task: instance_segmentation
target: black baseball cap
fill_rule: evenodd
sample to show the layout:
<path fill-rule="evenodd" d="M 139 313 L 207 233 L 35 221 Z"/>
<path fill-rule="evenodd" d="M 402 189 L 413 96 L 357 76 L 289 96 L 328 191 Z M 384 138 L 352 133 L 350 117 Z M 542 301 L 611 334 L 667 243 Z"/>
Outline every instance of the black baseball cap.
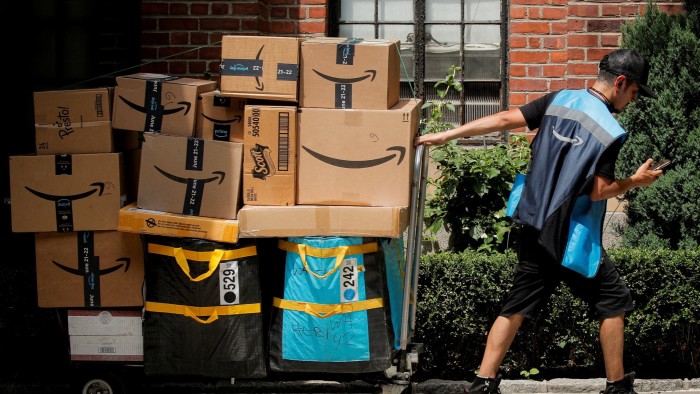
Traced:
<path fill-rule="evenodd" d="M 619 49 L 604 56 L 599 65 L 599 69 L 605 71 L 618 75 L 622 75 L 639 84 L 641 93 L 644 96 L 656 98 L 656 95 L 651 88 L 647 85 L 650 66 L 648 60 L 643 56 L 634 50 L 630 49 Z"/>

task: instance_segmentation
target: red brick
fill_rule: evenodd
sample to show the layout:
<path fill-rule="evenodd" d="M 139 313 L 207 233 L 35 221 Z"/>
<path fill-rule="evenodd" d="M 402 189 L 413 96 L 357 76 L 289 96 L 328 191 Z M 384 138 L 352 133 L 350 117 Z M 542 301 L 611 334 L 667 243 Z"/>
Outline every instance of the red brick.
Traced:
<path fill-rule="evenodd" d="M 205 30 L 238 30 L 240 27 L 240 19 L 236 18 L 202 18 L 200 21 L 200 29 Z"/>
<path fill-rule="evenodd" d="M 142 65 L 140 69 L 140 72 L 156 73 L 161 74 L 167 74 L 168 72 L 167 62 L 155 62 L 154 63 L 150 63 Z"/>
<path fill-rule="evenodd" d="M 308 7 L 289 7 L 289 14 L 290 18 L 297 19 L 307 19 L 308 17 L 307 10 L 308 12 Z"/>
<path fill-rule="evenodd" d="M 299 0 L 299 4 L 304 5 L 316 5 L 327 4 L 327 0 Z"/>
<path fill-rule="evenodd" d="M 550 58 L 551 62 L 556 63 L 563 63 L 568 62 L 569 58 L 568 56 L 568 52 L 565 50 L 556 51 L 552 50 L 551 52 L 550 50 Z"/>
<path fill-rule="evenodd" d="M 295 33 L 296 23 L 293 22 L 276 21 L 270 22 L 269 27 L 269 33 Z"/>
<path fill-rule="evenodd" d="M 240 30 L 243 31 L 251 31 L 258 32 L 263 30 L 260 26 L 264 22 L 257 18 L 253 18 L 255 19 L 247 19 L 241 20 Z"/>
<path fill-rule="evenodd" d="M 528 37 L 527 40 L 528 44 L 528 48 L 533 49 L 538 49 L 542 48 L 542 41 L 540 37 Z"/>
<path fill-rule="evenodd" d="M 163 31 L 172 30 L 198 30 L 199 28 L 198 19 L 186 18 L 170 18 L 166 19 L 160 19 L 159 24 L 159 30 Z"/>
<path fill-rule="evenodd" d="M 169 62 L 168 65 L 168 74 L 173 75 L 183 74 L 187 72 L 187 62 L 176 61 L 174 62 Z"/>
<path fill-rule="evenodd" d="M 509 38 L 509 46 L 511 49 L 526 48 L 527 42 L 526 38 L 523 36 L 517 36 L 511 35 Z"/>
<path fill-rule="evenodd" d="M 567 88 L 570 89 L 581 89 L 586 88 L 587 84 L 586 79 L 578 78 L 569 78 L 567 81 Z"/>
<path fill-rule="evenodd" d="M 192 4 L 190 7 L 190 15 L 209 15 L 210 13 L 210 8 L 209 10 L 210 3 L 206 2 L 207 3 L 199 4 Z"/>
<path fill-rule="evenodd" d="M 202 59 L 220 59 L 221 57 L 221 48 L 220 44 L 218 45 L 210 46 L 202 48 L 199 51 L 201 60 Z"/>
<path fill-rule="evenodd" d="M 189 33 L 185 32 L 175 32 L 170 34 L 170 44 L 172 45 L 176 45 L 189 44 Z"/>
<path fill-rule="evenodd" d="M 247 3 L 243 4 L 233 4 L 232 13 L 234 15 L 258 15 L 260 11 L 258 4 L 252 3 Z"/>
<path fill-rule="evenodd" d="M 189 15 L 189 10 L 187 4 L 181 3 L 170 3 L 168 15 Z"/>
<path fill-rule="evenodd" d="M 601 46 L 604 47 L 614 47 L 616 48 L 620 46 L 620 39 L 621 35 L 619 34 L 602 34 L 600 38 L 601 38 Z"/>
<path fill-rule="evenodd" d="M 526 66 L 522 64 L 517 64 L 515 65 L 510 65 L 509 72 L 510 76 L 513 77 L 525 77 L 526 75 Z"/>
<path fill-rule="evenodd" d="M 547 4 L 547 0 L 511 0 L 511 5 L 540 5 Z"/>
<path fill-rule="evenodd" d="M 565 89 L 568 87 L 568 83 L 566 79 L 558 79 L 554 80 L 550 80 L 550 91 L 554 91 L 558 90 Z"/>
<path fill-rule="evenodd" d="M 568 34 L 569 30 L 568 27 L 568 23 L 565 21 L 557 22 L 559 21 L 555 22 L 551 22 L 550 25 L 550 30 L 551 34 Z"/>
<path fill-rule="evenodd" d="M 607 19 L 605 20 L 593 20 L 587 21 L 587 30 L 590 32 L 620 32 L 620 26 L 626 21 L 618 19 Z"/>
<path fill-rule="evenodd" d="M 509 102 L 511 106 L 520 106 L 526 103 L 526 98 L 525 94 L 521 93 L 511 93 L 509 96 Z"/>
<path fill-rule="evenodd" d="M 620 16 L 621 14 L 621 10 L 620 5 L 616 4 L 605 4 L 602 6 L 601 15 L 604 16 Z"/>
<path fill-rule="evenodd" d="M 597 63 L 607 54 L 613 51 L 611 50 L 613 49 L 599 48 L 592 48 L 587 51 L 587 56 L 586 60 L 591 61 L 593 61 Z"/>
<path fill-rule="evenodd" d="M 568 20 L 567 21 L 567 29 L 569 33 L 578 32 L 584 32 L 585 30 L 585 21 L 581 19 L 570 19 Z"/>
<path fill-rule="evenodd" d="M 548 36 L 543 38 L 543 47 L 549 49 L 561 49 L 566 47 L 567 43 L 567 38 L 562 36 Z"/>
<path fill-rule="evenodd" d="M 168 33 L 142 33 L 141 38 L 141 45 L 169 45 L 170 41 L 170 37 Z"/>
<path fill-rule="evenodd" d="M 511 20 L 516 19 L 526 19 L 528 14 L 528 8 L 526 7 L 510 7 L 509 12 Z"/>
<path fill-rule="evenodd" d="M 227 15 L 230 13 L 229 9 L 229 5 L 226 3 L 212 3 L 211 7 L 211 11 L 212 15 Z"/>
<path fill-rule="evenodd" d="M 539 22 L 519 22 L 517 21 L 510 24 L 511 33 L 532 34 L 544 34 L 549 33 L 549 28 L 548 24 Z"/>
<path fill-rule="evenodd" d="M 195 32 L 191 32 L 190 35 L 190 43 L 192 44 L 199 45 L 208 44 L 209 42 L 209 34 L 206 32 L 197 31 Z"/>
<path fill-rule="evenodd" d="M 152 3 L 143 1 L 141 4 L 141 12 L 142 16 L 145 15 L 155 15 L 159 16 L 164 15 L 169 15 L 168 8 L 168 3 Z"/>
<path fill-rule="evenodd" d="M 511 79 L 510 88 L 514 91 L 546 91 L 548 86 L 547 85 L 547 81 L 543 79 L 535 79 L 529 78 L 523 79 L 515 78 Z"/>
<path fill-rule="evenodd" d="M 280 19 L 285 18 L 289 18 L 289 8 L 287 7 L 274 7 L 270 9 L 270 17 Z"/>
<path fill-rule="evenodd" d="M 585 51 L 582 49 L 570 48 L 568 49 L 567 50 L 567 55 L 568 59 L 573 61 L 578 60 L 585 60 Z"/>
<path fill-rule="evenodd" d="M 554 20 L 565 19 L 567 15 L 567 9 L 563 7 L 543 7 L 541 11 L 541 19 Z"/>
<path fill-rule="evenodd" d="M 598 45 L 599 35 L 595 34 L 572 34 L 568 36 L 568 43 L 570 47 L 594 47 Z"/>
<path fill-rule="evenodd" d="M 197 51 L 192 51 L 190 47 L 179 47 L 171 46 L 169 47 L 161 47 L 159 50 L 159 58 L 163 58 L 173 56 L 172 60 L 173 59 L 196 59 L 198 56 Z"/>
<path fill-rule="evenodd" d="M 677 15 L 684 14 L 687 12 L 686 11 L 682 4 L 660 4 L 659 7 L 659 11 L 662 12 L 666 13 L 670 15 Z M 639 12 L 642 13 L 642 11 Z"/>
<path fill-rule="evenodd" d="M 323 7 L 309 7 L 309 17 L 312 18 L 326 18 L 327 16 L 327 10 L 325 6 Z"/>
<path fill-rule="evenodd" d="M 569 63 L 568 68 L 568 73 L 571 75 L 597 75 L 598 71 L 598 63 Z"/>
<path fill-rule="evenodd" d="M 566 76 L 567 66 L 565 65 L 544 65 L 542 68 L 542 75 L 549 78 L 556 77 L 561 78 Z"/>
<path fill-rule="evenodd" d="M 568 6 L 568 16 L 589 17 L 596 17 L 600 16 L 599 10 L 599 6 L 597 4 L 591 5 L 586 4 L 584 5 L 578 4 Z"/>
<path fill-rule="evenodd" d="M 545 63 L 549 61 L 549 51 L 510 51 L 510 61 L 514 63 Z"/>
<path fill-rule="evenodd" d="M 269 0 L 266 2 L 270 5 L 290 5 L 297 4 L 296 1 L 297 0 Z"/>
<path fill-rule="evenodd" d="M 624 5 L 624 4 L 620 6 L 620 11 L 619 16 L 634 17 L 638 16 L 641 12 L 639 5 Z"/>
<path fill-rule="evenodd" d="M 542 66 L 537 65 L 539 66 L 528 66 L 527 69 L 527 76 L 532 78 L 535 77 L 541 77 L 543 76 L 543 72 Z"/>
<path fill-rule="evenodd" d="M 197 74 L 201 74 L 201 78 L 204 78 L 204 74 L 207 70 L 205 61 L 192 61 L 188 63 L 188 68 L 190 73 Z"/>
<path fill-rule="evenodd" d="M 300 33 L 326 33 L 326 25 L 325 21 L 321 22 L 314 22 L 300 21 L 298 27 Z"/>

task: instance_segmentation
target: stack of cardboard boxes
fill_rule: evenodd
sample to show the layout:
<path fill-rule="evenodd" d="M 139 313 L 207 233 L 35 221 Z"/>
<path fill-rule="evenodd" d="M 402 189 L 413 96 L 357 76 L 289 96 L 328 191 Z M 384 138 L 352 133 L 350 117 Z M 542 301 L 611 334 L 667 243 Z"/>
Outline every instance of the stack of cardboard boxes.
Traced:
<path fill-rule="evenodd" d="M 34 97 L 35 132 L 36 150 L 33 154 L 10 156 L 10 165 L 12 229 L 16 232 L 33 232 L 35 236 L 35 256 L 38 306 L 54 308 L 86 308 L 141 307 L 143 303 L 142 291 L 144 268 L 141 241 L 138 235 L 117 231 L 119 211 L 134 194 L 127 179 L 138 142 L 134 135 L 115 132 L 112 128 L 112 88 L 98 88 L 61 91 L 36 92 Z M 83 329 L 101 320 L 94 316 L 69 326 L 71 353 L 73 359 L 89 358 L 97 360 L 130 360 L 142 358 L 142 345 L 131 337 L 141 335 L 133 332 L 96 335 Z"/>
<path fill-rule="evenodd" d="M 40 307 L 85 308 L 72 310 L 68 318 L 89 325 L 106 316 L 99 308 L 143 306 L 144 251 L 139 234 L 198 239 L 235 244 L 242 238 L 313 236 L 402 237 L 407 222 L 414 157 L 413 139 L 418 129 L 420 101 L 399 99 L 399 56 L 397 40 L 223 36 L 220 87 L 213 81 L 143 73 L 116 77 L 116 87 L 35 93 L 37 154 L 10 157 L 13 232 L 37 232 L 37 280 Z M 133 361 L 134 354 L 117 349 L 120 360 Z M 140 336 L 129 329 L 118 333 Z"/>

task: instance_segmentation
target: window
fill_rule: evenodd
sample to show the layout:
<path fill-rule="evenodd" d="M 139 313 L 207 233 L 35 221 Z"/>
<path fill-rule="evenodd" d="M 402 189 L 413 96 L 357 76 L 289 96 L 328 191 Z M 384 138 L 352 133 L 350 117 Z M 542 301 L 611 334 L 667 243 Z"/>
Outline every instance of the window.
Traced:
<path fill-rule="evenodd" d="M 446 114 L 448 122 L 456 125 L 497 112 L 506 107 L 505 97 L 505 63 L 504 59 L 506 0 L 336 0 L 331 2 L 332 18 L 338 25 L 332 25 L 331 34 L 341 37 L 356 38 L 396 38 L 401 40 L 402 75 L 401 80 L 401 96 L 407 98 L 415 96 L 427 100 L 438 98 L 434 83 L 444 78 L 451 65 L 461 66 L 462 70 L 460 77 L 463 84 L 463 92 L 454 92 L 449 99 L 455 104 L 456 112 Z"/>

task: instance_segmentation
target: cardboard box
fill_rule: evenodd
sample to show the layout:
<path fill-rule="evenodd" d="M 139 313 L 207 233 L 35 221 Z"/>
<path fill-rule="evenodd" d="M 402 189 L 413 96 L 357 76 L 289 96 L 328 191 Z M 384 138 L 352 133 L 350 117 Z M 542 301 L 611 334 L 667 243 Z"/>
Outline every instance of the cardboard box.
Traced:
<path fill-rule="evenodd" d="M 299 114 L 299 143 L 297 197 L 297 204 L 310 205 L 400 206 L 410 206 L 410 196 L 415 152 L 413 140 L 418 131 L 420 100 L 402 100 L 390 110 L 352 110 L 301 108 Z"/>
<path fill-rule="evenodd" d="M 239 212 L 240 238 L 304 236 L 359 236 L 397 238 L 402 236 L 408 224 L 408 207 L 369 207 L 347 206 L 315 206 L 307 205 L 285 206 L 255 206 L 245 205 Z"/>
<path fill-rule="evenodd" d="M 92 154 L 58 155 L 25 155 L 11 156 L 9 160 L 12 227 L 12 232 L 56 232 L 106 230 L 115 230 L 117 226 L 119 209 L 127 203 L 127 192 L 125 188 L 124 164 L 122 153 L 97 153 Z"/>
<path fill-rule="evenodd" d="M 67 311 L 68 334 L 79 336 L 142 336 L 142 310 L 93 310 L 81 309 L 79 310 L 71 309 Z"/>
<path fill-rule="evenodd" d="M 143 246 L 139 235 L 113 231 L 78 231 L 69 233 L 35 233 L 36 266 L 38 306 L 43 308 L 64 307 L 97 308 L 143 306 L 144 258 Z"/>
<path fill-rule="evenodd" d="M 243 119 L 246 100 L 241 98 L 222 96 L 218 90 L 201 94 L 198 101 L 197 114 L 197 120 L 195 136 L 200 138 L 213 140 L 239 142 L 243 142 Z"/>
<path fill-rule="evenodd" d="M 149 133 L 144 133 L 145 140 L 142 145 L 137 204 L 139 208 L 156 210 L 187 215 L 231 219 L 235 219 L 237 211 L 240 206 L 240 189 L 242 173 L 242 143 L 208 140 L 198 138 Z"/>
<path fill-rule="evenodd" d="M 299 47 L 300 39 L 292 37 L 244 36 L 224 35 L 222 39 L 222 60 L 220 72 L 220 88 L 222 95 L 251 98 L 270 99 L 275 100 L 297 102 L 298 96 L 299 62 Z"/>
<path fill-rule="evenodd" d="M 243 160 L 243 204 L 258 205 L 294 205 L 296 197 L 295 193 L 296 177 L 297 106 L 255 106 L 248 105 L 245 109 L 245 127 L 244 144 L 246 151 Z"/>
<path fill-rule="evenodd" d="M 67 135 L 71 134 L 71 128 L 80 123 L 103 122 L 111 120 L 111 111 L 113 92 L 113 88 L 103 88 L 45 91 L 33 93 L 35 125 L 52 125 L 62 130 L 62 134 Z"/>
<path fill-rule="evenodd" d="M 301 58 L 300 63 L 301 71 L 299 101 L 301 107 L 353 109 L 389 109 L 399 101 L 400 81 L 400 40 L 325 38 L 318 37 L 305 40 L 301 44 Z"/>
<path fill-rule="evenodd" d="M 138 208 L 135 203 L 120 209 L 118 231 L 167 236 L 197 238 L 230 243 L 238 243 L 239 235 L 239 220 L 222 219 L 194 216 L 189 216 L 159 211 Z"/>
<path fill-rule="evenodd" d="M 35 127 L 35 132 L 36 154 L 48 154 L 52 155 L 56 154 L 105 153 L 115 152 L 115 144 L 110 121 L 104 122 L 80 122 L 67 126 L 52 124 L 54 125 L 43 125 L 37 124 Z"/>
<path fill-rule="evenodd" d="M 143 336 L 77 336 L 71 335 L 69 337 L 71 361 L 108 361 L 131 362 L 143 362 Z"/>
<path fill-rule="evenodd" d="M 162 74 L 138 73 L 129 75 L 116 77 L 116 84 L 113 111 L 112 127 L 118 129 L 186 136 L 194 136 L 196 120 L 196 106 L 200 93 L 216 90 L 217 81 L 188 78 L 180 78 Z"/>

